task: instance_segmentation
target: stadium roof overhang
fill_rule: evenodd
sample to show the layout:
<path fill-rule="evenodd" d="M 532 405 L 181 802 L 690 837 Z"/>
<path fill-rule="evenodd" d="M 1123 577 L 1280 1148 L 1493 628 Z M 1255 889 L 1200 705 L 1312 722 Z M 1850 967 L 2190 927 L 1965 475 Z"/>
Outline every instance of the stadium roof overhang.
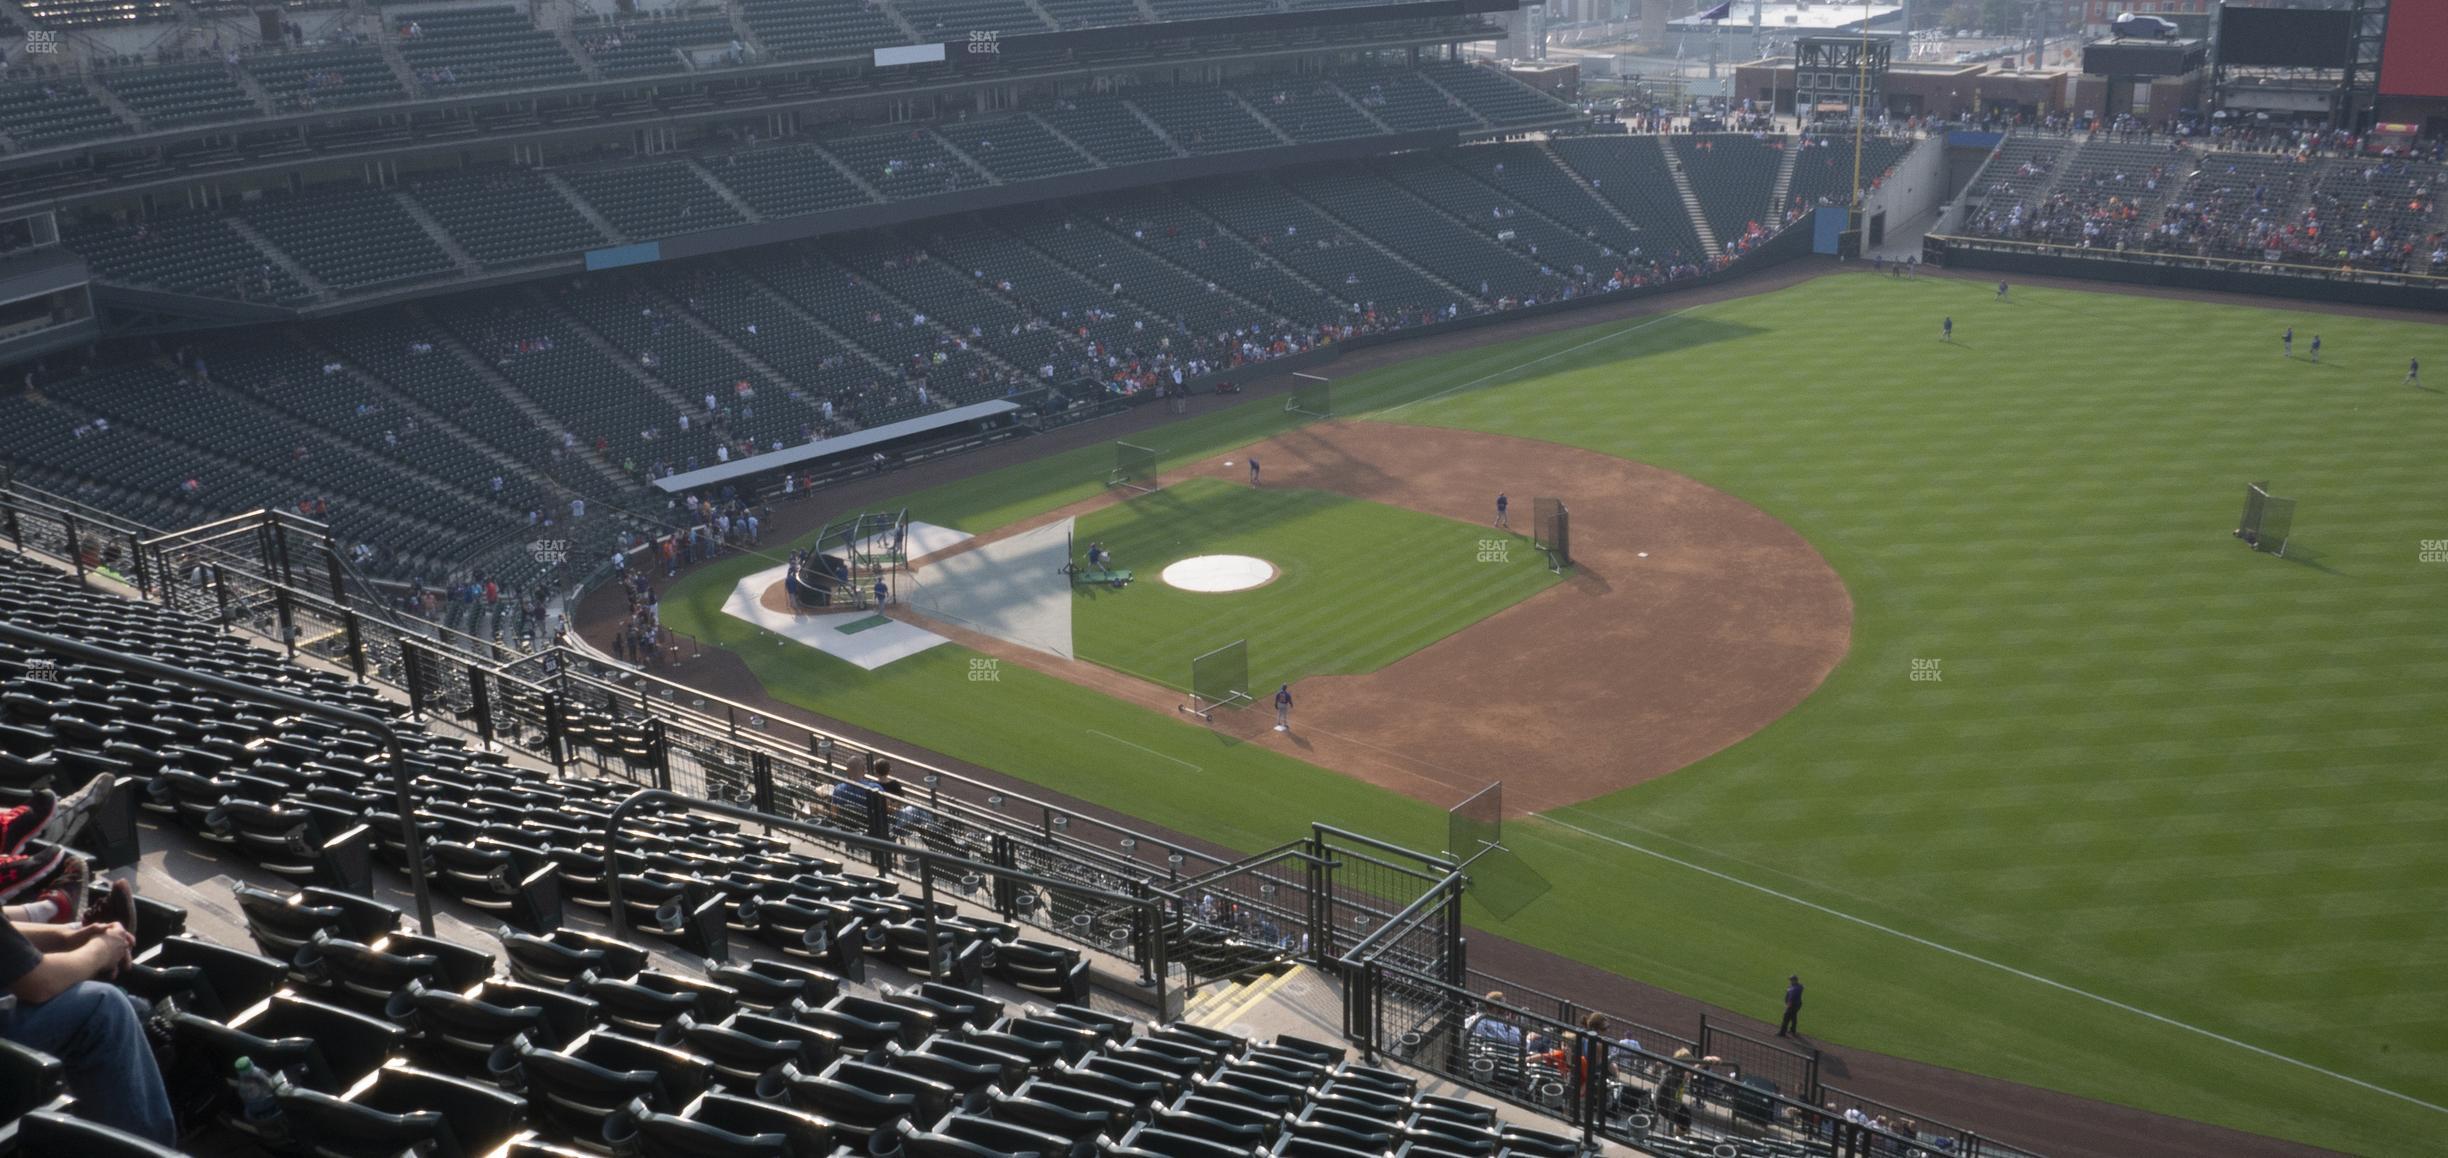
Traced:
<path fill-rule="evenodd" d="M 1383 37 L 1266 47 L 1246 52 L 1165 53 L 1160 46 L 1247 33 L 1464 17 L 1515 11 L 1524 0 L 1415 0 L 1406 2 L 1003 35 L 996 54 L 973 54 L 957 43 L 921 79 L 901 80 L 892 66 L 875 67 L 870 50 L 829 57 L 770 62 L 720 70 L 497 91 L 199 124 L 0 154 L 0 172 L 56 165 L 82 156 L 191 145 L 227 149 L 231 162 L 198 172 L 166 171 L 158 185 L 173 186 L 262 167 L 246 163 L 259 153 L 273 165 L 327 162 L 352 156 L 390 155 L 417 148 L 464 149 L 472 139 L 516 143 L 540 135 L 566 135 L 632 124 L 736 119 L 745 112 L 792 109 L 972 90 L 983 84 L 1066 79 L 1180 64 L 1314 54 L 1322 50 L 1451 41 L 1454 35 L 1390 30 Z M 315 144 L 308 153 L 275 151 L 279 137 L 363 122 L 363 144 Z M 1080 61 L 1078 52 L 1153 49 L 1150 55 Z M 499 110 L 524 103 L 534 110 L 522 121 L 500 115 Z M 1062 56 L 1039 56 L 1042 66 L 1016 65 L 1034 51 Z M 442 125 L 448 130 L 416 137 L 416 125 Z M 59 197 L 18 198 L 11 202 L 55 203 Z M 845 81 L 847 68 L 864 74 Z"/>
<path fill-rule="evenodd" d="M 716 486 L 773 471 L 825 465 L 871 455 L 904 440 L 939 434 L 967 425 L 993 422 L 1025 409 L 1010 401 L 996 400 L 966 406 L 862 430 L 848 435 L 804 444 L 681 473 L 653 481 L 654 487 L 670 495 L 705 487 Z"/>

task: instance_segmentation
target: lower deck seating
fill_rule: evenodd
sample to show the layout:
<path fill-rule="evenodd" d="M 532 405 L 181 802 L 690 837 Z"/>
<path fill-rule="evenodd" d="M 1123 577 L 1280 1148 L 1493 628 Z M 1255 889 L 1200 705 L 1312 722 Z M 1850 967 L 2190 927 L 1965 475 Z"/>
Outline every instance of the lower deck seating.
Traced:
<path fill-rule="evenodd" d="M 1667 138 L 1720 246 L 1726 245 L 1745 235 L 1749 226 L 1769 216 L 1777 173 L 1784 156 L 1784 138 L 1769 140 L 1742 133 L 1679 134 Z"/>
<path fill-rule="evenodd" d="M 2171 197 L 2160 224 L 2146 244 L 2149 249 L 2205 256 L 2264 259 L 2273 251 L 2288 254 L 2304 253 L 2313 246 L 2301 211 L 2318 170 L 2314 163 L 2287 155 L 2264 153 L 2213 153 L 2204 157 L 2196 170 Z"/>
<path fill-rule="evenodd" d="M 214 365 L 253 364 L 259 347 L 303 346 L 307 360 L 269 371 L 280 384 L 228 383 L 293 411 L 308 437 L 413 467 L 431 445 L 439 500 L 486 499 L 466 523 L 492 526 L 491 479 L 513 460 L 501 506 L 536 521 L 648 474 L 763 450 L 1045 386 L 1090 398 L 1297 350 L 1345 327 L 1375 329 L 1569 295 L 1697 271 L 1698 250 L 1655 137 L 1591 137 L 1422 151 L 1354 170 L 1229 177 L 992 213 L 983 229 L 964 219 L 539 283 L 536 291 L 436 297 L 192 343 Z M 312 301 L 287 271 L 297 267 L 337 287 L 396 287 L 448 261 L 424 221 L 487 269 L 528 267 L 608 241 L 567 191 L 504 170 L 423 175 L 398 188 L 321 189 L 240 207 L 262 243 L 225 219 L 187 214 L 137 226 L 82 225 L 68 234 L 108 283 L 257 301 Z M 987 177 L 945 144 L 963 132 L 1025 145 L 957 147 L 1014 177 L 1077 154 L 1035 114 L 829 142 L 764 145 L 702 171 L 693 160 L 566 173 L 567 184 L 615 230 L 650 232 L 683 225 L 675 205 L 704 205 L 704 222 L 739 221 L 723 191 L 774 217 L 866 202 L 867 196 L 827 155 L 885 170 L 891 161 L 924 156 L 980 185 Z M 356 496 L 365 483 L 341 453 L 274 463 L 288 483 L 209 487 L 201 503 L 140 461 L 55 454 L 42 463 L 75 485 L 108 487 L 198 515 L 263 491 L 285 506 L 303 493 Z M 416 517 L 417 535 L 464 520 L 386 489 L 363 497 Z M 203 418 L 161 414 L 159 437 L 190 449 L 217 437 Z M 329 382 L 348 403 L 376 402 L 379 416 L 286 399 Z M 574 493 L 520 489 L 519 474 L 561 482 Z M 711 389 L 729 414 L 711 431 L 702 398 Z M 421 549 L 376 537 L 370 545 L 388 559 Z M 418 403 L 415 415 L 380 405 L 392 394 Z M 75 399 L 79 385 L 55 382 L 58 397 Z"/>
<path fill-rule="evenodd" d="M 1593 189 L 1640 229 L 1643 240 L 1636 248 L 1639 255 L 1653 261 L 1699 261 L 1707 258 L 1687 211 L 1677 195 L 1662 152 L 1664 146 L 1656 137 L 1598 138 L 1562 138 L 1551 143 L 1556 155 Z"/>

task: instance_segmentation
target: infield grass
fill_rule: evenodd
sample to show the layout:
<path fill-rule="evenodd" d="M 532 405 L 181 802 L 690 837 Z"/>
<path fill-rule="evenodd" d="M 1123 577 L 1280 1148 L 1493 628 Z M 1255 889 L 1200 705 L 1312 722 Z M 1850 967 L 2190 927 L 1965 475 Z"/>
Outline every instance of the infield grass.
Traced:
<path fill-rule="evenodd" d="M 1761 733 L 1700 764 L 1640 787 L 1508 826 L 1507 839 L 1557 886 L 1499 931 L 1691 995 L 1772 1019 L 1786 972 L 1811 983 L 1805 1030 L 1822 1038 L 2361 1154 L 2437 1154 L 2448 1126 L 2448 714 L 2448 562 L 2424 562 L 2425 540 L 2448 540 L 2448 396 L 2399 383 L 2409 356 L 2448 366 L 2448 331 L 2437 326 L 2027 287 L 1996 303 L 1992 283 L 1837 275 L 1774 293 L 1431 358 L 1335 382 L 1339 409 L 1566 443 L 1678 470 L 1760 506 L 1805 534 L 1843 575 L 1856 604 L 1853 652 L 1816 694 Z M 953 648 L 870 673 L 749 638 L 714 610 L 748 562 L 731 561 L 682 584 L 665 603 L 665 620 L 741 647 L 778 696 L 1242 849 L 1272 845 L 1317 818 L 1436 848 L 1443 818 L 1435 809 L 1025 672 L 987 690 L 962 691 Z M 1063 454 L 911 497 L 917 517 L 981 530 L 1093 493 L 1110 452 Z M 1288 417 L 1261 401 L 1148 434 L 1174 463 L 1275 433 Z M 2228 537 L 2248 481 L 2302 500 L 2288 559 L 2253 554 Z M 2324 335 L 2323 364 L 2279 357 L 2278 332 Z M 1914 660 L 1937 660 L 1938 681 L 1913 681 Z"/>
<path fill-rule="evenodd" d="M 1102 541 L 1137 577 L 1128 589 L 1075 588 L 1074 645 L 1079 657 L 1171 688 L 1188 686 L 1190 658 L 1241 638 L 1248 641 L 1252 695 L 1307 676 L 1372 672 L 1543 589 L 1557 580 L 1524 539 L 1436 516 L 1297 487 L 1254 488 L 1211 478 L 1191 478 L 1080 518 L 1075 532 L 1078 542 Z M 1156 575 L 1168 562 L 1203 554 L 1244 554 L 1268 560 L 1280 573 L 1267 585 L 1240 592 L 1209 594 L 1171 588 Z M 1482 540 L 1513 545 L 1482 560 Z"/>

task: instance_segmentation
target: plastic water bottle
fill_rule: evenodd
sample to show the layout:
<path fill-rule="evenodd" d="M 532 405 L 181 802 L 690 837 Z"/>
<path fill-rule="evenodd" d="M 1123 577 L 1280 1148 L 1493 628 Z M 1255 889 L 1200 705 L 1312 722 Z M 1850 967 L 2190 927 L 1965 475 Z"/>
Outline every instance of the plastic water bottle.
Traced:
<path fill-rule="evenodd" d="M 242 1116 L 266 1143 L 284 1142 L 287 1135 L 285 1119 L 276 1095 L 282 1084 L 279 1074 L 267 1075 L 257 1068 L 250 1058 L 242 1057 L 235 1062 L 233 1079 L 240 1100 Z"/>

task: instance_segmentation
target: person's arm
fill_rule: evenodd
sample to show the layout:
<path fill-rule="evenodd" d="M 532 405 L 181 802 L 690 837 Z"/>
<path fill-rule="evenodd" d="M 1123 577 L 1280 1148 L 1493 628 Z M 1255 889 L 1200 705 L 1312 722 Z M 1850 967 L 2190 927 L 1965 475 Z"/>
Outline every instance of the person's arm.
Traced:
<path fill-rule="evenodd" d="M 83 926 L 55 923 L 11 921 L 14 927 L 37 952 L 48 954 L 76 949 L 92 936 L 99 926 Z"/>
<path fill-rule="evenodd" d="M 37 965 L 10 985 L 10 992 L 22 1002 L 35 1005 L 47 1002 L 81 982 L 111 975 L 128 962 L 133 944 L 133 938 L 115 926 L 88 926 L 68 931 L 66 939 L 76 942 L 73 947 L 45 952 Z M 34 930 L 57 931 L 61 926 L 33 926 Z M 31 934 L 27 940 L 40 944 Z"/>

